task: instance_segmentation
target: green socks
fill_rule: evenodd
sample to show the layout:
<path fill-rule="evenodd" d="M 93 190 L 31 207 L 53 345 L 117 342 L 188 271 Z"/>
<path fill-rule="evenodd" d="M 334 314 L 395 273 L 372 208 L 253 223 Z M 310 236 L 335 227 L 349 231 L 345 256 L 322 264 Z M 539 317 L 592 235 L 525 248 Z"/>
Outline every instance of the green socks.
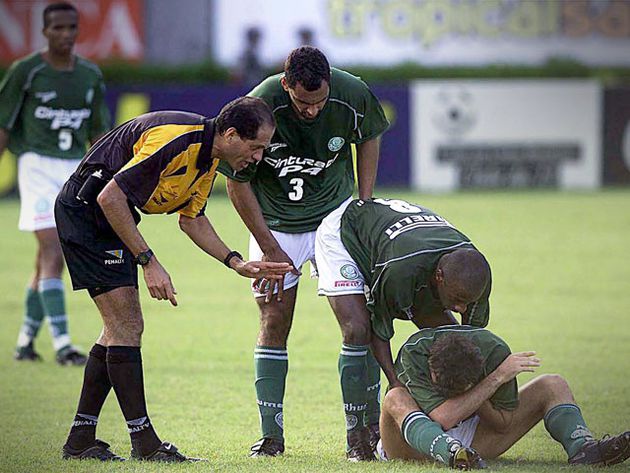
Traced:
<path fill-rule="evenodd" d="M 346 428 L 348 433 L 365 427 L 365 413 L 367 409 L 367 392 L 368 382 L 366 361 L 369 349 L 367 345 L 355 345 L 343 344 L 339 357 L 338 367 L 340 378 L 343 402 L 346 420 Z"/>
<path fill-rule="evenodd" d="M 28 287 L 26 292 L 25 307 L 25 314 L 23 323 L 18 336 L 17 345 L 19 347 L 24 347 L 28 345 L 36 338 L 42 323 L 45 314 L 42 306 L 38 292 L 29 287 Z"/>
<path fill-rule="evenodd" d="M 261 421 L 262 434 L 264 438 L 272 438 L 283 440 L 283 401 L 288 365 L 288 354 L 285 347 L 256 346 L 254 355 L 255 361 L 255 385 Z"/>
<path fill-rule="evenodd" d="M 70 345 L 71 341 L 68 332 L 68 328 L 67 317 L 65 307 L 65 297 L 63 280 L 55 278 L 40 279 L 38 285 L 39 294 L 43 310 L 48 320 L 51 334 L 53 338 L 53 348 L 57 351 Z"/>
<path fill-rule="evenodd" d="M 366 425 L 377 424 L 379 423 L 380 415 L 380 408 L 381 368 L 370 350 L 367 355 L 367 396 Z"/>
<path fill-rule="evenodd" d="M 561 404 L 554 407 L 547 412 L 544 417 L 545 428 L 556 441 L 560 442 L 570 458 L 574 456 L 585 442 L 593 439 L 592 435 L 587 427 L 580 410 L 576 405 L 570 404 Z"/>
<path fill-rule="evenodd" d="M 409 445 L 421 453 L 445 464 L 448 465 L 450 460 L 451 452 L 462 446 L 461 443 L 445 433 L 440 424 L 432 421 L 427 415 L 420 411 L 414 411 L 407 415 L 403 421 L 401 428 L 402 436 Z"/>

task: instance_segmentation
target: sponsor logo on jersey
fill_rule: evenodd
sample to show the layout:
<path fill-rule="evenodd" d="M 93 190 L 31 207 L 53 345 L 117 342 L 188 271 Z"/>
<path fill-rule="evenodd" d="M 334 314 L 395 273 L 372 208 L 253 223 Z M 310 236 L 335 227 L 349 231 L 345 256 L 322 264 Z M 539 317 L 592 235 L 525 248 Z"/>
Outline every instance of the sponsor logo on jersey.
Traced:
<path fill-rule="evenodd" d="M 50 130 L 56 130 L 62 128 L 71 128 L 77 130 L 82 126 L 82 122 L 91 116 L 91 110 L 86 108 L 72 110 L 60 109 L 56 109 L 40 105 L 35 109 L 34 114 L 35 118 L 43 120 L 51 120 Z"/>
<path fill-rule="evenodd" d="M 362 283 L 359 281 L 349 281 L 346 280 L 342 281 L 335 281 L 334 283 L 334 287 L 360 287 Z"/>
<path fill-rule="evenodd" d="M 269 146 L 269 152 L 271 153 L 275 152 L 278 149 L 283 148 L 289 146 L 285 143 L 271 143 Z"/>
<path fill-rule="evenodd" d="M 105 259 L 104 262 L 105 265 L 108 265 L 123 264 L 125 261 L 123 257 L 123 251 L 124 250 L 121 249 L 117 250 L 110 250 L 104 251 L 108 254 L 115 257 L 117 259 Z"/>
<path fill-rule="evenodd" d="M 338 151 L 344 146 L 345 142 L 344 138 L 336 136 L 338 137 L 336 137 L 331 138 L 328 142 L 328 149 L 332 152 L 336 152 Z"/>
<path fill-rule="evenodd" d="M 392 240 L 401 234 L 408 231 L 420 228 L 433 227 L 438 227 L 451 226 L 446 220 L 439 216 L 435 215 L 411 215 L 413 216 L 408 216 L 398 221 L 389 227 L 384 233 Z"/>
<path fill-rule="evenodd" d="M 35 94 L 36 98 L 40 99 L 42 103 L 46 103 L 56 98 L 57 98 L 57 92 L 55 91 L 48 91 L 46 92 L 38 92 Z"/>
<path fill-rule="evenodd" d="M 312 158 L 306 158 L 293 156 L 277 159 L 267 156 L 264 158 L 264 162 L 271 166 L 275 169 L 279 169 L 278 177 L 283 177 L 290 173 L 295 173 L 297 172 L 309 174 L 315 176 L 323 170 L 331 166 L 335 162 L 339 155 L 338 153 L 331 159 L 326 161 L 322 161 Z"/>
<path fill-rule="evenodd" d="M 340 273 L 345 279 L 350 280 L 354 280 L 358 278 L 359 277 L 359 273 L 357 269 L 354 265 L 348 264 L 344 264 L 340 269 Z"/>

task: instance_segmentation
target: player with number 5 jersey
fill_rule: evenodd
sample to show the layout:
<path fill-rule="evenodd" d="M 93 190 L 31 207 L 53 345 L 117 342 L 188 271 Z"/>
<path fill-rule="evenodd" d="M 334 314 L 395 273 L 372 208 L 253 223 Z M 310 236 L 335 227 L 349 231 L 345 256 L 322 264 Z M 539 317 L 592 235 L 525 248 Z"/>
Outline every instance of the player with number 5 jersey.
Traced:
<path fill-rule="evenodd" d="M 261 162 L 238 173 L 223 164 L 218 170 L 228 177 L 227 187 L 231 200 L 251 232 L 250 255 L 272 261 L 291 262 L 296 271 L 286 275 L 280 287 L 264 284 L 260 293 L 254 283 L 254 295 L 260 311 L 261 325 L 255 352 L 256 390 L 262 426 L 262 439 L 252 447 L 251 456 L 274 456 L 284 452 L 283 401 L 288 365 L 287 340 L 293 316 L 300 268 L 308 261 L 315 262 L 315 231 L 323 219 L 343 202 L 351 198 L 355 186 L 351 144 L 356 145 L 359 197 L 371 198 L 376 176 L 380 136 L 389 126 L 379 101 L 361 79 L 339 69 L 331 68 L 324 54 L 314 47 L 304 46 L 292 51 L 286 61 L 283 73 L 267 78 L 249 94 L 264 99 L 272 108 L 277 125 L 276 132 Z M 379 367 L 368 351 L 369 336 L 349 340 L 344 334 L 342 354 L 346 349 L 356 351 L 354 360 L 365 364 L 371 360 L 373 384 L 371 421 L 373 429 L 377 431 L 379 412 L 378 397 Z M 348 426 L 348 459 L 360 459 L 367 430 L 363 421 Z M 340 371 L 343 392 L 344 379 L 349 373 L 340 357 Z M 342 331 L 348 324 L 340 320 Z"/>
<path fill-rule="evenodd" d="M 96 65 L 72 53 L 78 31 L 79 17 L 76 7 L 67 3 L 52 3 L 45 8 L 43 14 L 43 33 L 48 43 L 47 49 L 35 52 L 15 62 L 0 81 L 0 157 L 6 147 L 18 157 L 18 182 L 21 200 L 19 230 L 34 232 L 38 245 L 34 273 L 27 287 L 24 321 L 18 337 L 15 360 L 34 361 L 41 359 L 32 345 L 45 316 L 49 321 L 57 362 L 62 365 L 82 365 L 87 359 L 72 346 L 68 331 L 63 282 L 61 278 L 63 267 L 63 258 L 55 227 L 54 212 L 54 201 L 62 186 L 75 169 L 85 153 L 88 143 L 93 142 L 108 130 L 111 118 L 104 102 L 104 86 L 102 74 Z"/>

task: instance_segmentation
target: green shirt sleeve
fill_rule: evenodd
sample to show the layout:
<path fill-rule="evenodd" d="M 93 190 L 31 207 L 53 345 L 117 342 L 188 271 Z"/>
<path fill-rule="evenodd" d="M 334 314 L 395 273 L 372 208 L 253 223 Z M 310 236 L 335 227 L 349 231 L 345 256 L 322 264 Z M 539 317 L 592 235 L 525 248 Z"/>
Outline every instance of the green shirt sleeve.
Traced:
<path fill-rule="evenodd" d="M 358 144 L 368 141 L 377 137 L 386 131 L 389 126 L 389 123 L 386 117 L 379 101 L 364 82 L 360 81 L 363 87 L 362 106 L 362 113 L 358 115 L 358 125 L 354 134 L 353 143 Z"/>
<path fill-rule="evenodd" d="M 490 401 L 496 409 L 509 410 L 513 410 L 517 408 L 519 403 L 518 398 L 518 386 L 516 378 L 500 386 L 495 393 L 491 396 Z M 499 344 L 489 354 L 485 365 L 486 369 L 483 377 L 487 376 L 497 368 L 511 353 L 509 347 L 505 344 Z"/>
<path fill-rule="evenodd" d="M 26 72 L 24 68 L 21 68 L 19 63 L 15 62 L 8 70 L 0 84 L 0 127 L 9 131 L 13 128 L 22 106 L 25 94 L 24 85 L 26 81 Z"/>
<path fill-rule="evenodd" d="M 102 76 L 100 76 L 94 90 L 94 97 L 92 103 L 92 116 L 90 131 L 90 141 L 92 141 L 109 130 L 111 126 L 111 116 L 104 100 L 105 94 L 105 86 Z"/>

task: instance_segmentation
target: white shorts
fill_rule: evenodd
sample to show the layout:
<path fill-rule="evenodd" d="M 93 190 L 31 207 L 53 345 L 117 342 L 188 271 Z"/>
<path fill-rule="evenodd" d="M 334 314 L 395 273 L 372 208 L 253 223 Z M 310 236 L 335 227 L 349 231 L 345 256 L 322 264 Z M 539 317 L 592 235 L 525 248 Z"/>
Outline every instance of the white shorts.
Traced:
<path fill-rule="evenodd" d="M 76 169 L 81 159 L 63 159 L 45 156 L 32 152 L 28 152 L 19 156 L 18 163 L 18 183 L 21 203 L 18 229 L 25 231 L 35 231 L 55 227 L 54 212 L 54 206 L 55 200 L 62 187 Z"/>
<path fill-rule="evenodd" d="M 319 276 L 318 291 L 319 296 L 335 296 L 355 294 L 364 294 L 365 280 L 356 263 L 342 244 L 340 232 L 340 222 L 343 214 L 352 199 L 348 199 L 326 217 L 317 229 L 315 245 L 315 257 Z"/>
<path fill-rule="evenodd" d="M 471 447 L 476 430 L 480 420 L 479 415 L 475 415 L 461 422 L 453 428 L 449 429 L 446 433 L 455 439 L 460 441 L 461 445 L 465 447 Z"/>
<path fill-rule="evenodd" d="M 477 427 L 479 423 L 480 419 L 478 415 L 475 415 L 471 417 L 461 422 L 461 423 L 445 432 L 449 436 L 457 440 L 465 447 L 471 447 Z M 382 461 L 388 461 L 387 454 L 383 448 L 382 442 L 379 438 L 376 449 L 377 458 Z"/>
<path fill-rule="evenodd" d="M 302 266 L 309 260 L 311 263 L 311 277 L 317 277 L 317 269 L 315 265 L 315 231 L 303 233 L 284 233 L 271 230 L 272 234 L 282 248 L 292 260 L 296 268 L 301 270 Z M 249 260 L 262 260 L 263 253 L 254 237 L 250 234 L 249 251 Z M 284 278 L 284 283 L 283 287 L 285 290 L 293 287 L 297 285 L 299 281 L 299 277 L 293 273 L 287 273 Z M 262 297 L 265 295 L 257 291 L 252 282 L 252 291 L 255 297 Z"/>

